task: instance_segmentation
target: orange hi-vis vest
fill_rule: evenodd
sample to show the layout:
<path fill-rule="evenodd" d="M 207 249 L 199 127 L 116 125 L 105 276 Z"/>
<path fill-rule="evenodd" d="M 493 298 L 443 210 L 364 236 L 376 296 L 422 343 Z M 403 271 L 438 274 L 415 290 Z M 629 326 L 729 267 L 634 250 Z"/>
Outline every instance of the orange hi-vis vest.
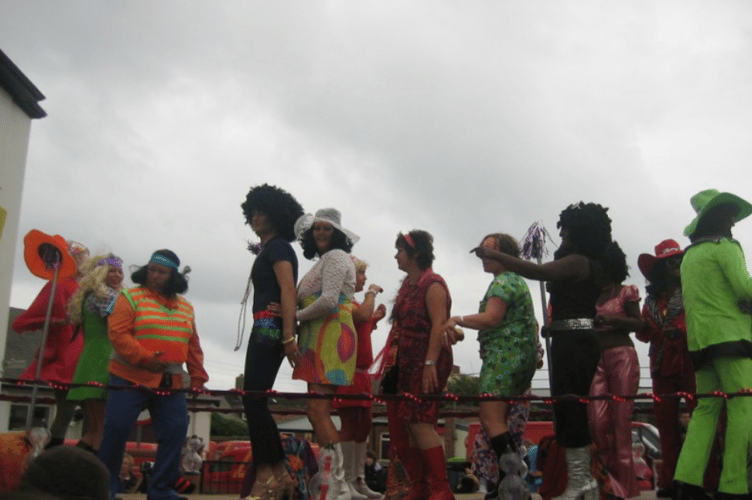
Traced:
<path fill-rule="evenodd" d="M 171 363 L 183 363 L 187 360 L 189 341 L 193 334 L 194 313 L 191 304 L 181 296 L 177 296 L 177 309 L 169 309 L 155 300 L 146 288 L 139 287 L 122 292 L 135 311 L 134 331 L 133 336 L 143 348 L 153 352 L 160 351 L 164 353 L 159 359 L 164 362 Z"/>

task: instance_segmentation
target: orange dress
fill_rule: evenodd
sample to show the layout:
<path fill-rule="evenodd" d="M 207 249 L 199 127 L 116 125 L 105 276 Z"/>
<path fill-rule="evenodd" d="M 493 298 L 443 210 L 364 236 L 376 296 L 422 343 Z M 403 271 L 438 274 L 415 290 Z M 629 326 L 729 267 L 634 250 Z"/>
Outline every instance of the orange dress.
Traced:
<path fill-rule="evenodd" d="M 41 380 L 70 383 L 73 377 L 79 357 L 83 348 L 83 335 L 75 335 L 75 329 L 73 325 L 67 323 L 61 326 L 50 326 L 42 359 L 42 370 L 39 376 Z M 51 282 L 47 282 L 38 295 L 26 311 L 16 318 L 12 326 L 14 331 L 20 334 L 27 331 L 43 330 L 45 317 L 51 294 Z M 78 284 L 75 278 L 69 276 L 58 283 L 55 292 L 51 314 L 51 325 L 67 320 L 67 304 L 78 288 Z M 38 350 L 35 359 L 21 375 L 20 379 L 31 380 L 35 379 L 39 355 Z"/>

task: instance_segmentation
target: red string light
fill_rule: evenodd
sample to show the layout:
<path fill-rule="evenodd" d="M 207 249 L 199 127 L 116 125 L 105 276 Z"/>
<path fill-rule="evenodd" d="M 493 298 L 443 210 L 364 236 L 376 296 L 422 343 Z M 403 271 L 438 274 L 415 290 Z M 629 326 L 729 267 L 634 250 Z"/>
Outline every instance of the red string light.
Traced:
<path fill-rule="evenodd" d="M 689 401 L 710 397 L 727 399 L 738 396 L 752 396 L 752 388 L 744 388 L 732 393 L 726 393 L 722 391 L 715 391 L 705 394 L 696 394 L 683 391 L 658 395 L 651 392 L 633 395 L 619 395 L 607 394 L 600 396 L 579 396 L 570 394 L 558 396 L 528 396 L 502 397 L 487 393 L 483 393 L 475 396 L 462 396 L 447 392 L 442 394 L 416 394 L 405 392 L 394 395 L 373 395 L 365 393 L 340 395 L 336 394 L 325 394 L 313 391 L 302 393 L 279 392 L 272 389 L 264 391 L 247 391 L 236 388 L 224 390 L 215 390 L 191 387 L 183 388 L 150 388 L 142 384 L 135 384 L 129 387 L 111 386 L 95 381 L 90 381 L 83 383 L 65 383 L 41 380 L 27 380 L 0 378 L 3 384 L 24 387 L 35 385 L 51 388 L 58 391 L 67 391 L 75 387 L 97 387 L 112 390 L 128 390 L 133 388 L 162 396 L 183 392 L 187 394 L 217 397 L 227 395 L 265 397 L 277 397 L 285 399 L 323 399 L 327 398 L 339 401 L 358 400 L 368 400 L 382 404 L 391 400 L 410 400 L 418 403 L 446 401 L 456 403 L 476 403 L 486 401 L 504 401 L 510 404 L 529 402 L 540 402 L 547 405 L 552 405 L 560 401 L 577 401 L 585 405 L 597 400 L 621 402 L 649 399 L 657 403 L 669 398 L 684 398 Z M 0 400 L 7 400 L 18 396 L 0 396 Z"/>

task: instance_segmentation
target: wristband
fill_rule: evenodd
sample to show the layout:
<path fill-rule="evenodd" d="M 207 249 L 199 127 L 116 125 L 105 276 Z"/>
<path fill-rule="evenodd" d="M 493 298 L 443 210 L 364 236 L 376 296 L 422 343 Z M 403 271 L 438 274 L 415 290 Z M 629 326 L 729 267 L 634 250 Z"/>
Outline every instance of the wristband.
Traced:
<path fill-rule="evenodd" d="M 436 361 L 430 360 L 425 360 L 424 365 L 427 366 L 434 366 L 436 365 Z"/>
<path fill-rule="evenodd" d="M 295 338 L 293 337 L 290 338 L 282 341 L 283 344 L 286 344 L 291 342 L 295 340 Z"/>

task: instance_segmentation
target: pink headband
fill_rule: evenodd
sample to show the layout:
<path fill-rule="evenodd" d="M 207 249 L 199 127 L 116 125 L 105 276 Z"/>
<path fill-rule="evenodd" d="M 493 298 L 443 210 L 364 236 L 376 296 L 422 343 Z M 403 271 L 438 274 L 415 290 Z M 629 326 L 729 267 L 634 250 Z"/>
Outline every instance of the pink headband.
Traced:
<path fill-rule="evenodd" d="M 411 248 L 415 249 L 416 247 L 415 243 L 412 237 L 408 232 L 407 234 L 403 234 L 403 237 L 408 244 Z"/>

